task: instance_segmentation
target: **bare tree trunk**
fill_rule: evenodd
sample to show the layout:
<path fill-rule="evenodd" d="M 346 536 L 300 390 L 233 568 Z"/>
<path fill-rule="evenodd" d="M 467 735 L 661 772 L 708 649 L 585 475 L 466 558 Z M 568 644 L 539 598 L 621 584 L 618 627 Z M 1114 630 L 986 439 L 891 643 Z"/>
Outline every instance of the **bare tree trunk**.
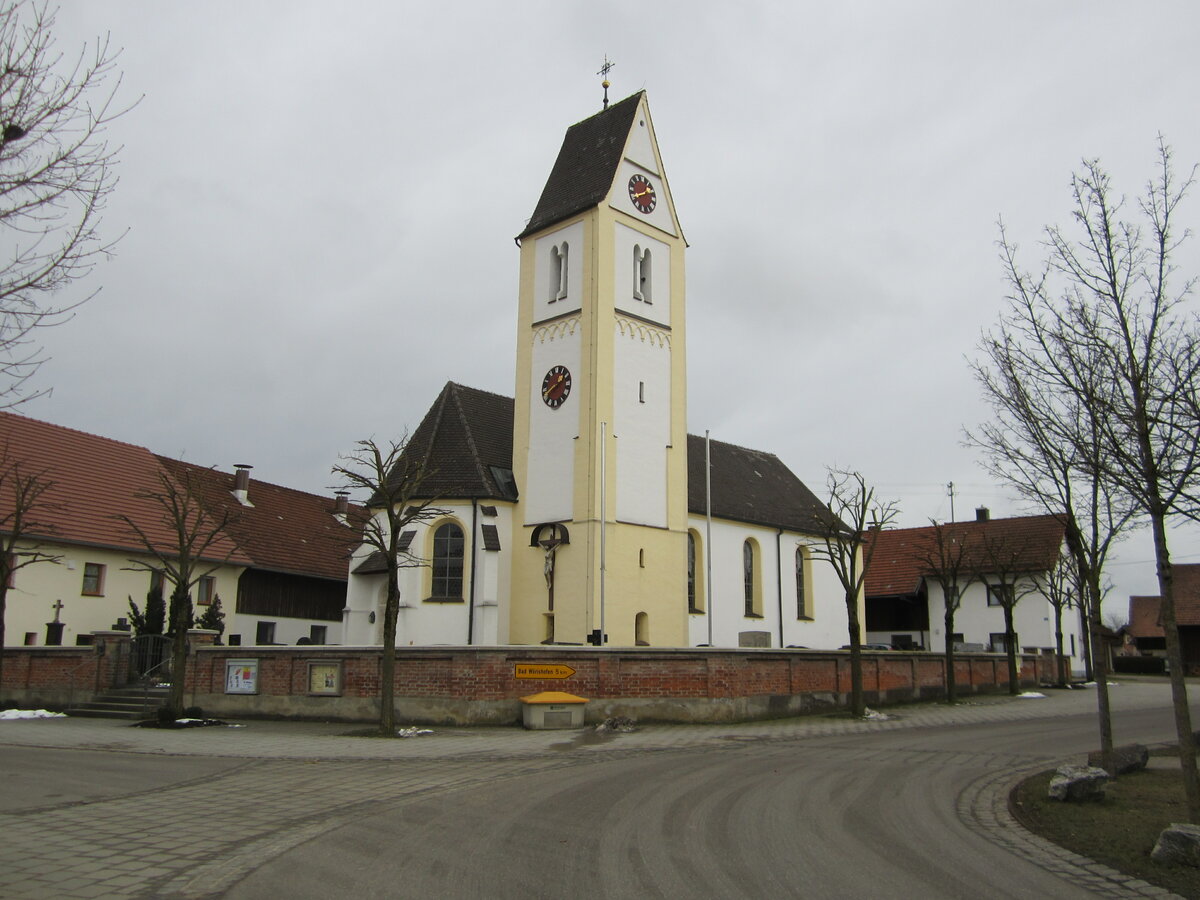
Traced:
<path fill-rule="evenodd" d="M 1014 617 L 1013 604 L 1005 603 L 1003 607 L 1004 612 L 1006 653 L 1009 682 L 1009 694 L 1015 696 L 1021 692 L 1021 688 L 1017 660 L 1017 636 L 1014 630 Z"/>
<path fill-rule="evenodd" d="M 945 647 L 944 651 L 945 663 L 945 676 L 946 698 L 947 703 L 953 704 L 957 701 L 956 690 L 955 659 L 953 641 L 954 613 L 947 604 L 947 610 L 944 617 L 945 631 Z"/>
<path fill-rule="evenodd" d="M 177 587 L 171 605 L 174 614 L 172 626 L 171 686 L 166 706 L 172 718 L 181 718 L 184 705 L 187 658 L 187 637 L 190 615 L 190 595 L 186 588 Z"/>
<path fill-rule="evenodd" d="M 1062 607 L 1056 604 L 1054 608 L 1055 622 L 1057 677 L 1057 682 L 1060 687 L 1065 687 L 1067 683 L 1066 661 L 1064 657 L 1064 637 L 1062 629 Z"/>
<path fill-rule="evenodd" d="M 2 695 L 3 689 L 3 674 L 4 650 L 6 635 L 5 625 L 7 594 L 8 590 L 7 581 L 0 583 L 0 695 Z"/>
<path fill-rule="evenodd" d="M 389 566 L 388 591 L 384 614 L 384 636 L 380 667 L 380 708 L 379 731 L 381 736 L 394 737 L 395 732 L 394 685 L 397 623 L 399 607 L 399 596 L 398 575 L 394 566 Z"/>
<path fill-rule="evenodd" d="M 1164 516 L 1160 513 L 1151 517 L 1158 568 L 1158 577 L 1162 599 L 1161 614 L 1165 638 L 1180 761 L 1190 822 L 1200 824 L 1200 775 L 1197 771 L 1196 751 L 1188 702 L 1181 646 L 1175 614 L 1173 574 L 1166 538 Z"/>
<path fill-rule="evenodd" d="M 848 630 L 850 639 L 851 685 L 850 710 L 855 717 L 864 717 L 866 709 L 862 673 L 861 634 L 858 613 L 857 596 L 847 593 L 846 598 L 848 617 Z"/>

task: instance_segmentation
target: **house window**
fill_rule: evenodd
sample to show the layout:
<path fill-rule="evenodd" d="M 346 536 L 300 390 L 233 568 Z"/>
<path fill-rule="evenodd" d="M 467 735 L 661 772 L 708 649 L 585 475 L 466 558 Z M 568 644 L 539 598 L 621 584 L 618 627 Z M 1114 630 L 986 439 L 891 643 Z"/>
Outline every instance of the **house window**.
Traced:
<path fill-rule="evenodd" d="M 635 617 L 635 646 L 649 646 L 648 619 L 647 613 L 643 612 L 639 612 Z"/>
<path fill-rule="evenodd" d="M 432 599 L 443 600 L 450 599 L 461 600 L 462 594 L 464 547 L 464 537 L 462 529 L 454 523 L 445 523 L 435 530 L 433 542 L 432 579 Z"/>
<path fill-rule="evenodd" d="M 989 585 L 987 590 L 988 606 L 995 607 L 1011 606 L 1013 601 L 1013 585 L 1009 584 L 998 584 L 996 585 Z"/>
<path fill-rule="evenodd" d="M 964 637 L 963 633 L 952 633 L 951 637 L 951 641 L 952 645 L 956 644 L 960 644 L 964 643 Z"/>
<path fill-rule="evenodd" d="M 1076 638 L 1074 634 L 1071 634 L 1070 637 L 1070 656 L 1075 657 L 1076 655 Z"/>
<path fill-rule="evenodd" d="M 743 549 L 743 575 L 745 616 L 758 618 L 762 617 L 761 579 L 759 571 L 759 554 L 755 542 L 749 539 L 744 542 Z"/>
<path fill-rule="evenodd" d="M 104 596 L 105 564 L 85 563 L 81 594 L 89 596 Z"/>
<path fill-rule="evenodd" d="M 321 625 L 312 625 L 310 628 L 310 642 L 314 645 L 322 645 L 326 644 L 327 636 L 327 626 Z"/>
<path fill-rule="evenodd" d="M 166 581 L 164 571 L 159 569 L 152 569 L 149 574 L 150 580 L 150 584 L 148 594 L 160 597 L 164 596 L 164 589 Z"/>
<path fill-rule="evenodd" d="M 551 266 L 550 279 L 550 291 L 549 302 L 566 299 L 568 292 L 568 244 L 564 242 L 560 245 L 552 246 L 550 252 L 550 262 Z"/>
<path fill-rule="evenodd" d="M 697 535 L 690 530 L 687 535 L 687 581 L 688 613 L 700 613 L 704 612 L 702 579 L 698 566 L 699 560 Z"/>
<path fill-rule="evenodd" d="M 807 582 L 809 575 L 809 567 L 806 561 L 808 554 L 807 548 L 798 546 L 795 556 L 796 595 L 797 599 L 797 619 L 811 619 L 811 611 L 808 606 L 808 593 Z"/>
<path fill-rule="evenodd" d="M 1007 633 L 990 633 L 989 640 L 991 652 L 1000 653 L 1007 651 Z"/>
<path fill-rule="evenodd" d="M 276 622 L 258 621 L 256 629 L 256 644 L 261 645 L 270 645 L 275 643 Z"/>
<path fill-rule="evenodd" d="M 37 642 L 37 632 L 26 632 L 24 635 L 24 640 L 23 642 L 24 646 L 36 646 Z"/>
<path fill-rule="evenodd" d="M 202 576 L 197 583 L 197 604 L 203 606 L 211 605 L 215 591 L 215 577 L 211 576 Z"/>
<path fill-rule="evenodd" d="M 652 302 L 652 261 L 651 252 L 648 248 L 643 251 L 640 246 L 634 245 L 634 274 L 633 295 L 634 299 L 648 304 Z"/>

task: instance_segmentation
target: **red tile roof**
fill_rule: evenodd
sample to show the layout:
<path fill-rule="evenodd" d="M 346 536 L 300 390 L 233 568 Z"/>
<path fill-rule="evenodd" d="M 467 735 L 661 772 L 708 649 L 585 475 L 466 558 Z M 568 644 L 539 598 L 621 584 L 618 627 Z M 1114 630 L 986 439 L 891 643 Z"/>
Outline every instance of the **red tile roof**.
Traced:
<path fill-rule="evenodd" d="M 1064 525 L 1058 517 L 1044 515 L 945 524 L 949 536 L 967 547 L 963 570 L 989 575 L 989 554 L 996 548 L 1010 559 L 1012 570 L 1029 573 L 1049 571 L 1057 561 L 1064 537 Z M 866 597 L 902 596 L 915 593 L 929 569 L 921 560 L 927 558 L 934 541 L 935 530 L 932 525 L 917 528 L 884 530 L 875 534 L 875 550 L 865 584 Z"/>
<path fill-rule="evenodd" d="M 1174 581 L 1173 587 L 1175 600 L 1176 622 L 1178 626 L 1200 626 L 1200 564 L 1173 564 L 1172 569 Z"/>
<path fill-rule="evenodd" d="M 22 471 L 43 473 L 54 485 L 43 497 L 47 504 L 37 518 L 48 526 L 44 537 L 52 541 L 85 544 L 138 553 L 144 546 L 118 516 L 127 516 L 140 527 L 157 547 L 171 547 L 172 535 L 162 520 L 162 508 L 145 494 L 162 491 L 160 479 L 165 474 L 179 478 L 185 473 L 197 483 L 200 494 L 214 509 L 231 514 L 233 520 L 208 556 L 215 560 L 227 559 L 232 564 L 297 574 L 346 580 L 348 548 L 355 535 L 333 517 L 335 498 L 309 494 L 251 479 L 248 495 L 254 507 L 243 507 L 232 494 L 234 475 L 155 455 L 145 448 L 0 411 L 0 455 L 21 463 Z M 12 509 L 12 491 L 0 488 L 0 518 Z"/>
<path fill-rule="evenodd" d="M 1162 638 L 1164 634 L 1160 619 L 1161 598 L 1157 596 L 1130 596 L 1128 620 L 1125 631 L 1136 638 Z"/>

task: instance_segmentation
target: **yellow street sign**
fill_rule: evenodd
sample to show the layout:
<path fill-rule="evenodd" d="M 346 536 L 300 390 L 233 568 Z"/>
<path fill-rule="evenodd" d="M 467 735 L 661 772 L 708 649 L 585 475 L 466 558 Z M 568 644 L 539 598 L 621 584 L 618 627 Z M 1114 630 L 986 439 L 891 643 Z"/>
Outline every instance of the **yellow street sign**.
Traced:
<path fill-rule="evenodd" d="M 569 666 L 561 664 L 544 664 L 516 663 L 514 669 L 515 677 L 519 679 L 565 679 L 574 675 L 576 670 Z"/>

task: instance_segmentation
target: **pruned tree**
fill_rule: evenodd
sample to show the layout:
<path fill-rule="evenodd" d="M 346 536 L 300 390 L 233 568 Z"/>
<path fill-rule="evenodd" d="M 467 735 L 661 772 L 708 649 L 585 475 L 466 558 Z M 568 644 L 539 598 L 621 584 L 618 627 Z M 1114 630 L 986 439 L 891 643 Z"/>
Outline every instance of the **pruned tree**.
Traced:
<path fill-rule="evenodd" d="M 39 563 L 59 564 L 63 556 L 44 547 L 38 540 L 54 533 L 54 525 L 46 515 L 55 507 L 49 495 L 55 485 L 46 472 L 12 458 L 6 449 L 0 456 L 0 685 L 3 684 L 3 650 L 5 642 L 5 622 L 8 594 L 16 573 L 20 570 Z"/>
<path fill-rule="evenodd" d="M 1046 598 L 1054 610 L 1054 628 L 1056 647 L 1057 669 L 1057 683 L 1061 686 L 1066 686 L 1069 678 L 1064 650 L 1063 616 L 1069 609 L 1081 607 L 1082 587 L 1074 557 L 1067 553 L 1061 555 L 1051 570 L 1047 573 L 1044 586 Z"/>
<path fill-rule="evenodd" d="M 1176 217 L 1196 170 L 1183 179 L 1176 178 L 1169 149 L 1160 137 L 1155 171 L 1137 205 L 1141 222 L 1124 219 L 1123 200 L 1115 193 L 1109 176 L 1097 160 L 1085 160 L 1072 180 L 1074 230 L 1050 226 L 1044 230 L 1045 261 L 1036 275 L 1018 267 L 1015 247 L 1002 232 L 1001 247 L 1012 294 L 1000 334 L 1002 350 L 1013 346 L 1022 365 L 1016 377 L 1042 379 L 1044 392 L 1057 392 L 1081 425 L 1050 434 L 1068 451 L 1072 471 L 1086 473 L 1098 490 L 1117 498 L 1114 522 L 1120 521 L 1121 503 L 1149 522 L 1153 536 L 1179 751 L 1191 822 L 1200 822 L 1200 785 L 1178 633 L 1167 528 L 1171 518 L 1193 514 L 1200 475 L 1200 451 L 1193 408 L 1200 383 L 1200 330 L 1182 306 L 1193 288 L 1190 278 L 1177 285 L 1173 257 L 1188 232 L 1177 230 Z M 1079 527 L 1068 526 L 1067 541 L 1086 581 L 1094 639 L 1100 620 L 1100 569 L 1105 544 Z M 1100 506 L 1101 532 L 1111 526 Z M 1080 514 L 1080 504 L 1069 504 L 1067 514 Z M 1104 654 L 1093 653 L 1099 671 Z M 998 357 L 984 341 L 994 363 Z"/>
<path fill-rule="evenodd" d="M 1018 541 L 992 533 L 985 533 L 981 539 L 981 552 L 978 559 L 979 579 L 986 587 L 989 604 L 1001 606 L 1005 628 L 1005 650 L 1007 661 L 1009 693 L 1015 696 L 1021 692 L 1018 662 L 1019 637 L 1015 629 L 1015 610 L 1018 603 L 1025 597 L 1038 592 L 1040 587 L 1035 577 L 1028 570 L 1028 548 Z"/>
<path fill-rule="evenodd" d="M 98 262 L 111 254 L 116 241 L 101 235 L 101 216 L 106 200 L 115 187 L 117 149 L 107 143 L 106 128 L 130 107 L 118 105 L 116 98 L 121 78 L 116 66 L 117 55 L 104 37 L 69 57 L 55 49 L 54 10 L 43 3 L 6 0 L 0 6 L 0 232 L 4 234 L 0 270 L 0 406 L 11 406 L 44 392 L 28 390 L 27 383 L 44 359 L 36 342 L 37 329 L 61 323 L 90 295 L 60 303 L 52 295 L 91 272 Z"/>
<path fill-rule="evenodd" d="M 115 516 L 142 547 L 149 559 L 130 558 L 130 569 L 149 572 L 160 571 L 171 588 L 166 632 L 171 636 L 171 688 L 166 707 L 172 717 L 179 717 L 184 707 L 188 630 L 193 624 L 192 589 L 201 579 L 211 575 L 227 563 L 237 546 L 227 531 L 234 517 L 229 510 L 206 501 L 200 477 L 185 464 L 159 469 L 154 487 L 137 492 L 136 499 L 147 502 L 152 511 L 148 518 L 123 513 Z"/>
<path fill-rule="evenodd" d="M 924 577 L 941 588 L 944 602 L 945 664 L 944 679 L 947 703 L 956 703 L 955 653 L 954 649 L 955 617 L 960 607 L 963 594 L 978 576 L 971 568 L 971 532 L 952 523 L 941 523 L 931 520 L 931 529 L 927 543 L 914 549 Z"/>
<path fill-rule="evenodd" d="M 896 502 L 879 500 L 860 472 L 830 468 L 827 478 L 828 499 L 827 506 L 828 513 L 821 527 L 820 542 L 811 547 L 812 556 L 829 562 L 842 587 L 846 606 L 851 666 L 851 713 L 861 718 L 866 712 L 862 674 L 862 626 L 860 612 L 864 584 L 874 554 L 875 544 L 870 535 L 871 531 L 881 529 L 894 521 L 899 512 Z"/>
<path fill-rule="evenodd" d="M 397 625 L 400 603 L 399 571 L 403 568 L 427 565 L 428 561 L 412 553 L 402 539 L 406 528 L 446 515 L 428 489 L 432 472 L 424 455 L 410 451 L 406 436 L 399 441 L 381 444 L 372 439 L 357 442 L 355 452 L 343 457 L 333 469 L 343 488 L 367 497 L 364 507 L 351 506 L 346 523 L 361 537 L 361 546 L 378 557 L 386 569 L 386 587 L 380 672 L 380 708 L 379 731 L 382 736 L 395 737 L 394 689 Z"/>

